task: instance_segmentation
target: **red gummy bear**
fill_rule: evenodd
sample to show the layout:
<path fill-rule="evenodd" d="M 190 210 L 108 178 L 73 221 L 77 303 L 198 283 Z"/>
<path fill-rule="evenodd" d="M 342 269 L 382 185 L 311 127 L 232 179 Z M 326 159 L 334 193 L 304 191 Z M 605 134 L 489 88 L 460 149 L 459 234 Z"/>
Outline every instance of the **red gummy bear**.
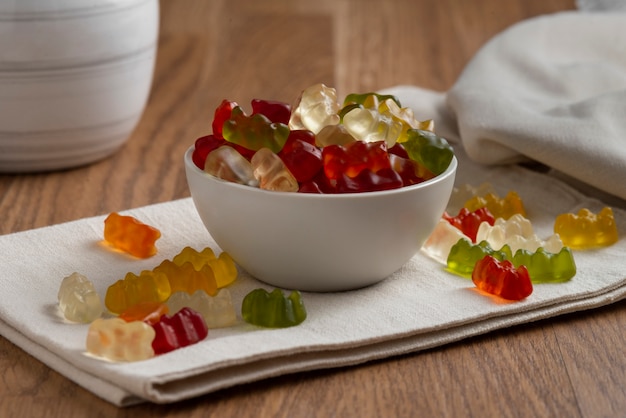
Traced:
<path fill-rule="evenodd" d="M 445 211 L 442 218 L 460 230 L 475 243 L 478 230 L 479 227 L 482 222 L 487 222 L 493 226 L 495 222 L 495 218 L 486 207 L 482 207 L 471 213 L 468 208 L 462 208 L 456 217 L 451 216 Z"/>
<path fill-rule="evenodd" d="M 204 319 L 201 314 L 189 308 L 185 307 L 175 314 L 171 316 L 166 315 L 162 316 L 160 321 L 152 325 L 155 331 L 155 337 L 152 343 L 152 347 L 156 355 L 166 353 L 182 347 L 194 344 L 204 339 L 208 334 L 208 328 Z"/>
<path fill-rule="evenodd" d="M 301 183 L 300 187 L 298 191 L 301 193 L 328 194 L 336 193 L 335 187 L 330 182 L 328 178 L 327 179 L 324 173 L 321 169 L 311 180 Z"/>
<path fill-rule="evenodd" d="M 198 138 L 195 142 L 195 146 L 192 155 L 192 160 L 196 166 L 202 170 L 204 170 L 206 159 L 208 154 L 222 145 L 225 145 L 225 141 L 219 138 L 214 135 L 209 135 Z"/>
<path fill-rule="evenodd" d="M 312 179 L 322 168 L 322 151 L 314 145 L 315 137 L 312 132 L 305 130 L 293 130 L 290 134 L 283 148 L 278 154 L 287 168 L 293 175 L 300 184 L 304 183 Z"/>
<path fill-rule="evenodd" d="M 340 193 L 354 193 L 380 191 L 394 189 L 402 187 L 403 183 L 402 179 L 399 174 L 390 168 L 384 168 L 376 172 L 366 168 L 360 171 L 358 175 L 354 177 L 350 177 L 344 174 L 337 181 L 336 190 Z"/>
<path fill-rule="evenodd" d="M 363 169 L 368 169 L 375 173 L 382 169 L 392 168 L 386 146 L 384 141 L 371 142 L 355 141 L 344 146 L 336 145 L 329 145 L 323 148 L 322 153 L 325 174 L 328 179 L 335 180 L 340 179 L 344 173 L 349 177 L 356 177 Z"/>
<path fill-rule="evenodd" d="M 476 263 L 472 273 L 472 280 L 478 288 L 488 293 L 496 295 L 508 300 L 522 300 L 531 294 L 533 290 L 532 283 L 526 266 L 522 265 L 517 268 L 508 260 L 499 261 L 491 255 L 487 255 Z"/>
<path fill-rule="evenodd" d="M 212 127 L 213 133 L 217 138 L 224 139 L 222 134 L 224 122 L 229 119 L 230 119 L 233 109 L 239 105 L 233 101 L 229 101 L 225 99 L 220 104 L 216 109 L 214 114 L 214 118 L 212 122 Z"/>
<path fill-rule="evenodd" d="M 291 115 L 291 105 L 282 102 L 258 99 L 253 99 L 251 102 L 252 110 L 252 114 L 261 114 L 268 118 L 271 121 L 275 123 L 282 123 L 288 126 Z"/>

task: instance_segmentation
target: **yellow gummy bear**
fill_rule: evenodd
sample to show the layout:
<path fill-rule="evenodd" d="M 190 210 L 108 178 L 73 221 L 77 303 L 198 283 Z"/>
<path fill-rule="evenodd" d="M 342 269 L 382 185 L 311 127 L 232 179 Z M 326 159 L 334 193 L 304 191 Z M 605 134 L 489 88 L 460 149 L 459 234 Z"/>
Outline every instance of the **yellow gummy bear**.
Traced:
<path fill-rule="evenodd" d="M 485 206 L 495 218 L 499 218 L 508 219 L 514 215 L 517 214 L 527 217 L 525 209 L 522 201 L 518 194 L 514 191 L 510 191 L 504 198 L 499 198 L 495 193 L 488 193 L 484 196 L 476 196 L 470 199 L 463 206 L 472 212 Z"/>
<path fill-rule="evenodd" d="M 163 273 L 145 270 L 138 275 L 131 272 L 127 273 L 125 278 L 116 282 L 108 288 L 105 297 L 105 305 L 110 312 L 118 314 L 124 311 L 135 304 L 142 302 L 163 302 L 171 295 L 171 288 L 168 279 Z"/>
<path fill-rule="evenodd" d="M 196 270 L 201 270 L 204 266 L 208 266 L 212 269 L 218 289 L 222 288 L 234 282 L 237 277 L 238 271 L 235 263 L 231 256 L 227 253 L 223 251 L 217 258 L 211 248 L 207 247 L 199 252 L 193 248 L 189 247 L 185 247 L 181 252 L 172 259 L 173 263 L 180 265 L 186 262 L 191 262 Z M 210 295 L 215 293 L 208 292 Z"/>
<path fill-rule="evenodd" d="M 568 213 L 558 215 L 555 221 L 554 228 L 554 232 L 559 235 L 564 245 L 577 249 L 584 249 L 611 245 L 618 241 L 618 233 L 612 209 L 609 207 L 604 207 L 597 215 L 592 213 L 589 209 L 584 208 L 579 210 L 578 214 Z"/>
<path fill-rule="evenodd" d="M 209 264 L 205 264 L 196 269 L 192 263 L 187 261 L 179 265 L 169 260 L 165 260 L 153 270 L 163 274 L 168 278 L 172 293 L 182 291 L 191 294 L 198 290 L 202 290 L 211 295 L 217 294 L 217 284 L 213 270 Z"/>
<path fill-rule="evenodd" d="M 390 118 L 401 125 L 402 128 L 396 142 L 404 142 L 408 139 L 407 132 L 410 129 L 417 129 L 430 131 L 434 131 L 434 124 L 433 120 L 419 121 L 415 118 L 413 110 L 407 107 L 401 108 L 393 99 L 387 99 L 382 101 L 378 107 L 378 112 Z"/>

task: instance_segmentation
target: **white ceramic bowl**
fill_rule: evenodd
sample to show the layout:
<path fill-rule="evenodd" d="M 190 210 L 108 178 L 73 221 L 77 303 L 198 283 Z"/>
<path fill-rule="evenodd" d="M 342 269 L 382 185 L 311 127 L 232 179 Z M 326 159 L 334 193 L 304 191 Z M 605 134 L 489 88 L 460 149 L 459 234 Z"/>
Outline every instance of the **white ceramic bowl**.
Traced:
<path fill-rule="evenodd" d="M 142 115 L 151 87 L 157 44 L 159 21 L 159 2 L 155 0 L 22 0 L 0 3 L 0 130 L 0 172 L 23 172 L 61 169 L 93 162 L 113 153 L 128 139 Z"/>
<path fill-rule="evenodd" d="M 383 280 L 399 269 L 419 250 L 442 216 L 452 191 L 457 165 L 456 157 L 445 172 L 435 178 L 417 185 L 388 191 L 331 195 L 273 192 L 224 181 L 209 175 L 195 166 L 192 161 L 193 146 L 185 153 L 184 160 L 188 183 L 193 200 L 201 219 L 212 237 L 223 251 L 228 252 L 239 265 L 254 277 L 276 287 L 306 291 L 338 291 L 360 288 Z"/>

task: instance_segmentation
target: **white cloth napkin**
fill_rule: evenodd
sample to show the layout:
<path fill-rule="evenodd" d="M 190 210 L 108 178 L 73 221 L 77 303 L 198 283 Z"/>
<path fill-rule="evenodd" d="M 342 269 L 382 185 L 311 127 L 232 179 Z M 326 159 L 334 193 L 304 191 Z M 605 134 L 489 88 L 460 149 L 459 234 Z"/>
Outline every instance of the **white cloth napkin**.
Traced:
<path fill-rule="evenodd" d="M 6 256 L 0 274 L 0 333 L 35 357 L 95 394 L 117 405 L 127 405 L 145 400 L 161 403 L 173 402 L 234 385 L 298 371 L 343 366 L 429 348 L 493 330 L 569 312 L 601 306 L 626 297 L 626 269 L 622 261 L 626 248 L 626 240 L 622 238 L 616 245 L 604 249 L 574 253 L 579 273 L 568 283 L 536 285 L 533 294 L 524 301 L 504 303 L 477 293 L 469 280 L 445 272 L 442 266 L 420 252 L 399 271 L 381 283 L 361 290 L 338 293 L 303 293 L 308 319 L 297 327 L 274 330 L 261 329 L 241 322 L 230 328 L 212 330 L 203 342 L 149 360 L 131 363 L 111 363 L 85 355 L 86 325 L 71 324 L 60 318 L 55 294 L 63 277 L 77 270 L 91 279 L 103 297 L 108 286 L 128 272 L 152 268 L 165 258 L 171 258 L 185 246 L 219 249 L 203 227 L 190 198 L 136 209 L 125 212 L 162 230 L 162 237 L 157 243 L 160 252 L 149 260 L 135 260 L 102 246 L 103 216 L 8 235 L 0 236 L 0 253 Z M 471 163 L 460 149 L 458 181 L 491 182 L 500 194 L 516 189 L 524 201 L 538 236 L 551 236 L 555 215 L 585 207 L 597 212 L 604 204 L 587 198 L 562 182 L 519 167 L 486 168 Z M 230 289 L 237 308 L 247 292 L 258 287 L 271 288 L 243 273 Z M 626 234 L 626 212 L 616 208 L 615 213 L 620 234 Z"/>
<path fill-rule="evenodd" d="M 92 280 L 103 297 L 108 286 L 128 273 L 152 268 L 166 258 L 171 258 L 185 246 L 218 248 L 201 224 L 190 198 L 126 211 L 162 231 L 158 254 L 149 260 L 136 260 L 108 250 L 101 243 L 105 215 L 0 237 L 0 253 L 5 258 L 0 274 L 0 333 L 27 352 L 103 399 L 120 406 L 146 401 L 168 403 L 208 393 L 223 388 L 278 375 L 319 368 L 340 367 L 429 348 L 498 329 L 566 313 L 601 306 L 626 298 L 625 238 L 609 248 L 574 253 L 579 272 L 567 283 L 536 285 L 533 294 L 524 301 L 503 303 L 477 293 L 470 281 L 445 272 L 442 266 L 419 252 L 401 270 L 379 284 L 356 291 L 323 294 L 303 293 L 309 317 L 298 327 L 274 330 L 260 329 L 240 322 L 231 328 L 211 330 L 206 341 L 149 360 L 131 363 L 109 363 L 84 354 L 87 325 L 69 324 L 59 316 L 56 295 L 62 278 L 77 270 Z M 455 140 L 459 162 L 457 184 L 490 182 L 502 196 L 512 189 L 520 193 L 537 234 L 543 238 L 551 235 L 555 215 L 586 207 L 597 213 L 605 204 L 587 196 L 557 178 L 504 163 L 528 156 L 619 197 L 626 197 L 626 183 L 615 181 L 624 175 L 624 76 L 623 17 L 601 14 L 564 13 L 523 22 L 493 39 L 477 56 L 448 95 L 410 87 L 391 89 L 420 116 L 436 118 L 439 133 Z M 265 285 L 243 272 L 230 289 L 237 307 L 248 291 Z M 626 235 L 626 212 L 614 207 L 619 234 Z"/>
<path fill-rule="evenodd" d="M 577 7 L 581 10 L 590 11 L 626 11 L 626 2 L 623 0 L 577 0 L 576 3 Z"/>
<path fill-rule="evenodd" d="M 542 16 L 516 24 L 492 39 L 474 56 L 450 91 L 443 94 L 406 86 L 390 89 L 386 92 L 397 93 L 404 105 L 414 107 L 420 119 L 434 118 L 437 132 L 453 141 L 460 141 L 471 159 L 479 163 L 493 165 L 532 160 L 542 163 L 563 175 L 622 199 L 626 199 L 626 89 L 626 13 L 572 11 Z M 605 2 L 587 2 L 589 9 L 606 7 Z"/>

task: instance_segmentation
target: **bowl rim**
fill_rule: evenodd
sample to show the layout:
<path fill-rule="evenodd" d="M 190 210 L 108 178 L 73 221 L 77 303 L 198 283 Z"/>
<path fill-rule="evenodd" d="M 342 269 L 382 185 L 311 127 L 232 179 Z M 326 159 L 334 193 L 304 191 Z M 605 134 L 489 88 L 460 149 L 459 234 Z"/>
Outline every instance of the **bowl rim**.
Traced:
<path fill-rule="evenodd" d="M 240 184 L 224 180 L 207 173 L 196 166 L 192 159 L 192 154 L 196 145 L 191 145 L 184 154 L 184 162 L 187 170 L 191 170 L 197 174 L 203 176 L 210 181 L 214 181 L 226 185 L 235 189 L 247 190 L 251 193 L 257 193 L 267 196 L 287 196 L 292 197 L 297 196 L 302 199 L 363 199 L 367 198 L 408 193 L 415 190 L 424 188 L 442 181 L 456 172 L 458 164 L 458 160 L 454 154 L 449 165 L 444 172 L 430 179 L 420 183 L 409 186 L 387 190 L 367 192 L 357 192 L 330 194 L 305 193 L 273 191 Z"/>

